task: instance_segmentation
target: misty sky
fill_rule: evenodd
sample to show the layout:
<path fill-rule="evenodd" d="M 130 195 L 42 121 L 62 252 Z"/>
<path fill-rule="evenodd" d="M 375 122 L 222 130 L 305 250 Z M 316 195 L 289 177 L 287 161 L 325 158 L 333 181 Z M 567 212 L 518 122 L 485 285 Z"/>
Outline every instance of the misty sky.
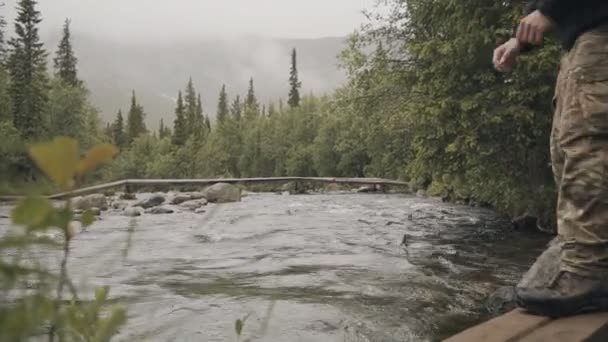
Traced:
<path fill-rule="evenodd" d="M 173 39 L 183 36 L 219 36 L 252 35 L 275 37 L 302 38 L 312 38 L 330 36 L 341 36 L 350 33 L 364 21 L 361 10 L 372 6 L 375 0 L 39 0 L 39 8 L 43 14 L 42 30 L 60 29 L 63 21 L 66 17 L 72 18 L 72 30 L 109 38 L 130 37 L 153 39 Z M 9 22 L 13 19 L 16 0 L 0 0 L 7 5 L 3 9 Z"/>

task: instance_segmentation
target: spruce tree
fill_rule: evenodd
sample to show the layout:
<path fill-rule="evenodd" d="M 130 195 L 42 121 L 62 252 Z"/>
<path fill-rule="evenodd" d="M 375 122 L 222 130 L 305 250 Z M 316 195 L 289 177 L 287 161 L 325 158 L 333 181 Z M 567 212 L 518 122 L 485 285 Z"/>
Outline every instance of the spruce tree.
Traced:
<path fill-rule="evenodd" d="M 223 85 L 220 92 L 218 104 L 217 115 L 216 113 L 217 122 L 221 124 L 222 123 L 227 119 L 229 115 L 228 102 L 227 96 L 226 89 L 225 85 Z"/>
<path fill-rule="evenodd" d="M 120 148 L 124 148 L 126 145 L 125 131 L 124 124 L 124 120 L 121 109 L 119 110 L 116 118 L 112 125 L 112 135 L 111 133 L 113 144 Z"/>
<path fill-rule="evenodd" d="M 5 22 L 4 16 L 0 15 L 0 69 L 4 63 L 5 59 L 5 46 L 4 33 L 4 29 L 6 25 L 6 20 Z M 0 3 L 0 8 L 4 7 L 5 5 L 4 3 Z"/>
<path fill-rule="evenodd" d="M 143 107 L 139 104 L 137 102 L 135 91 L 133 91 L 131 101 L 131 107 L 128 114 L 127 121 L 127 139 L 129 145 L 138 137 L 142 134 L 146 133 L 147 131 L 145 124 L 145 115 Z"/>
<path fill-rule="evenodd" d="M 177 104 L 175 112 L 176 116 L 174 122 L 174 127 L 173 132 L 172 141 L 174 145 L 180 146 L 184 145 L 188 138 L 187 121 L 186 122 L 185 109 L 181 90 L 178 94 Z"/>
<path fill-rule="evenodd" d="M 58 47 L 54 61 L 56 76 L 63 80 L 67 84 L 74 86 L 79 86 L 82 82 L 78 79 L 77 70 L 77 58 L 74 53 L 71 41 L 70 20 L 66 18 L 63 29 L 63 35 Z"/>
<path fill-rule="evenodd" d="M 254 120 L 259 114 L 259 104 L 256 97 L 253 78 L 251 78 L 249 82 L 249 86 L 247 95 L 245 103 L 245 120 L 249 122 Z"/>
<path fill-rule="evenodd" d="M 112 140 L 112 125 L 108 122 L 107 121 L 106 126 L 103 132 L 103 135 L 109 139 L 111 142 Z"/>
<path fill-rule="evenodd" d="M 170 136 L 171 134 L 169 127 L 167 127 L 164 123 L 164 121 L 161 117 L 160 121 L 159 130 L 159 138 L 162 139 L 163 139 Z"/>
<path fill-rule="evenodd" d="M 241 96 L 237 95 L 231 106 L 231 114 L 233 119 L 237 124 L 240 123 L 242 115 L 243 108 L 241 102 L 240 97 Z"/>
<path fill-rule="evenodd" d="M 38 24 L 42 21 L 40 12 L 36 8 L 37 1 L 33 0 L 19 0 L 17 7 L 17 16 L 15 22 L 15 35 L 9 42 L 9 52 L 7 66 L 11 80 L 9 89 L 13 107 L 13 119 L 14 125 L 25 138 L 37 138 L 44 132 L 44 123 L 43 114 L 47 100 L 47 89 L 46 62 L 47 54 L 40 39 L 38 31 Z"/>
<path fill-rule="evenodd" d="M 186 88 L 185 97 L 185 101 L 186 119 L 187 125 L 186 127 L 188 136 L 189 136 L 196 132 L 197 122 L 197 96 L 196 91 L 194 87 L 192 78 L 190 78 Z"/>
<path fill-rule="evenodd" d="M 194 130 L 193 134 L 196 138 L 198 142 L 202 142 L 205 138 L 209 130 L 207 127 L 207 121 L 204 115 L 201 97 L 199 93 L 196 101 L 195 114 L 194 124 L 192 127 Z"/>
<path fill-rule="evenodd" d="M 270 119 L 276 115 L 276 111 L 274 103 L 270 103 L 268 106 L 268 112 L 267 114 Z"/>
<path fill-rule="evenodd" d="M 291 65 L 289 81 L 290 87 L 288 103 L 290 107 L 294 108 L 300 106 L 300 97 L 299 88 L 301 87 L 301 83 L 298 78 L 297 59 L 296 50 L 295 47 L 292 51 L 291 61 Z"/>

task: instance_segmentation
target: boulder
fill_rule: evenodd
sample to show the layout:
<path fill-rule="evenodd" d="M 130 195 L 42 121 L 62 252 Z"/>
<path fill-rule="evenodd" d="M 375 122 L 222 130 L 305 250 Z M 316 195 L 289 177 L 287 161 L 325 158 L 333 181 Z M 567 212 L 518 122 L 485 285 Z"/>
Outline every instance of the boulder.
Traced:
<path fill-rule="evenodd" d="M 536 217 L 526 214 L 521 216 L 517 217 L 512 220 L 512 225 L 513 229 L 517 231 L 528 232 L 539 232 L 540 230 L 538 226 L 538 220 Z"/>
<path fill-rule="evenodd" d="M 549 286 L 560 271 L 561 255 L 562 248 L 559 237 L 557 237 L 550 242 L 548 248 L 541 254 L 533 265 L 524 275 L 517 286 L 529 288 L 543 288 Z M 504 287 L 499 289 L 489 297 L 486 306 L 491 314 L 499 315 L 511 310 L 516 307 L 515 287 Z"/>
<path fill-rule="evenodd" d="M 177 194 L 176 196 L 172 198 L 171 203 L 172 204 L 174 205 L 178 205 L 190 200 L 191 200 L 190 196 L 187 194 Z"/>
<path fill-rule="evenodd" d="M 174 210 L 170 208 L 166 207 L 156 207 L 145 210 L 145 213 L 150 214 L 170 214 L 174 213 Z"/>
<path fill-rule="evenodd" d="M 149 198 L 140 202 L 134 206 L 141 207 L 147 209 L 158 206 L 164 203 L 165 202 L 165 198 L 163 195 L 159 194 L 155 194 Z"/>
<path fill-rule="evenodd" d="M 214 185 L 207 188 L 203 192 L 208 202 L 215 203 L 220 203 L 239 202 L 241 199 L 241 192 L 240 188 L 230 184 L 224 183 L 218 183 Z"/>
<path fill-rule="evenodd" d="M 425 190 L 421 189 L 417 191 L 416 194 L 417 197 L 423 198 L 427 197 L 427 192 Z"/>
<path fill-rule="evenodd" d="M 190 200 L 193 200 L 206 199 L 206 196 L 204 192 L 191 192 L 186 195 L 188 195 Z"/>
<path fill-rule="evenodd" d="M 376 186 L 374 185 L 366 185 L 361 187 L 356 190 L 357 193 L 365 193 L 376 192 Z"/>
<path fill-rule="evenodd" d="M 170 202 L 170 203 L 174 205 L 178 205 L 188 201 L 195 200 L 204 199 L 206 195 L 202 192 L 190 192 L 188 193 L 179 193 L 174 195 Z"/>
<path fill-rule="evenodd" d="M 204 208 L 199 208 L 194 211 L 197 214 L 202 214 L 206 213 L 207 210 Z"/>
<path fill-rule="evenodd" d="M 133 193 L 121 193 L 118 198 L 122 200 L 136 200 L 136 195 Z"/>
<path fill-rule="evenodd" d="M 111 208 L 117 210 L 123 210 L 128 207 L 128 204 L 125 202 L 120 201 L 116 201 L 112 203 Z"/>
<path fill-rule="evenodd" d="M 200 200 L 192 200 L 181 203 L 180 206 L 186 209 L 194 211 L 195 210 L 207 205 L 207 200 L 203 199 L 198 199 Z"/>
<path fill-rule="evenodd" d="M 124 210 L 123 215 L 129 217 L 134 217 L 141 216 L 143 211 L 144 211 L 143 208 L 139 207 L 129 207 Z"/>
<path fill-rule="evenodd" d="M 340 189 L 338 184 L 336 183 L 330 183 L 325 187 L 325 191 L 328 192 L 338 192 Z"/>
<path fill-rule="evenodd" d="M 106 196 L 102 194 L 92 194 L 82 197 L 78 197 L 73 200 L 73 208 L 79 210 L 85 210 L 93 208 L 98 208 L 101 210 L 108 210 L 108 204 Z"/>

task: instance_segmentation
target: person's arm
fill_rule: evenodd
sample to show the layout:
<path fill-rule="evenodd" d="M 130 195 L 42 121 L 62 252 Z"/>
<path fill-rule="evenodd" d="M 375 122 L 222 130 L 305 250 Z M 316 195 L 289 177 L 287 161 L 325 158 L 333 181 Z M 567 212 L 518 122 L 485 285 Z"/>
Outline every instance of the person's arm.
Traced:
<path fill-rule="evenodd" d="M 525 14 L 528 15 L 530 14 L 539 8 L 539 4 L 539 0 L 532 0 L 527 2 L 527 4 L 525 8 Z M 523 54 L 528 52 L 534 50 L 535 46 L 531 44 L 520 42 L 520 53 Z M 519 26 L 516 26 L 513 31 L 513 37 L 515 37 L 518 27 Z M 540 0 L 541 3 L 543 1 L 541 0 Z"/>

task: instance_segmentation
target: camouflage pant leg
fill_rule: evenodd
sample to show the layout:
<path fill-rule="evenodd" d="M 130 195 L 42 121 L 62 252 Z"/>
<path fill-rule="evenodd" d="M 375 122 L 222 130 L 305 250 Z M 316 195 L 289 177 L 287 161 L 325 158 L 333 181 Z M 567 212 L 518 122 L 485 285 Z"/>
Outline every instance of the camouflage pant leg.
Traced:
<path fill-rule="evenodd" d="M 550 152 L 552 169 L 556 185 L 559 187 L 563 173 L 564 161 L 564 153 L 559 144 L 559 139 L 558 139 L 562 113 L 564 95 L 566 90 L 565 88 L 568 71 L 568 60 L 567 56 L 563 56 L 561 61 L 560 70 L 557 80 L 554 94 L 553 103 L 554 114 L 553 118 L 552 129 L 550 137 Z"/>
<path fill-rule="evenodd" d="M 559 146 L 559 152 L 563 152 L 564 162 L 559 187 L 558 212 L 558 231 L 563 240 L 562 269 L 583 275 L 596 275 L 601 272 L 608 273 L 608 33 L 598 31 L 583 34 L 568 55 L 567 66 L 564 88 L 564 92 L 560 93 L 561 111 L 557 129 L 557 142 Z"/>

